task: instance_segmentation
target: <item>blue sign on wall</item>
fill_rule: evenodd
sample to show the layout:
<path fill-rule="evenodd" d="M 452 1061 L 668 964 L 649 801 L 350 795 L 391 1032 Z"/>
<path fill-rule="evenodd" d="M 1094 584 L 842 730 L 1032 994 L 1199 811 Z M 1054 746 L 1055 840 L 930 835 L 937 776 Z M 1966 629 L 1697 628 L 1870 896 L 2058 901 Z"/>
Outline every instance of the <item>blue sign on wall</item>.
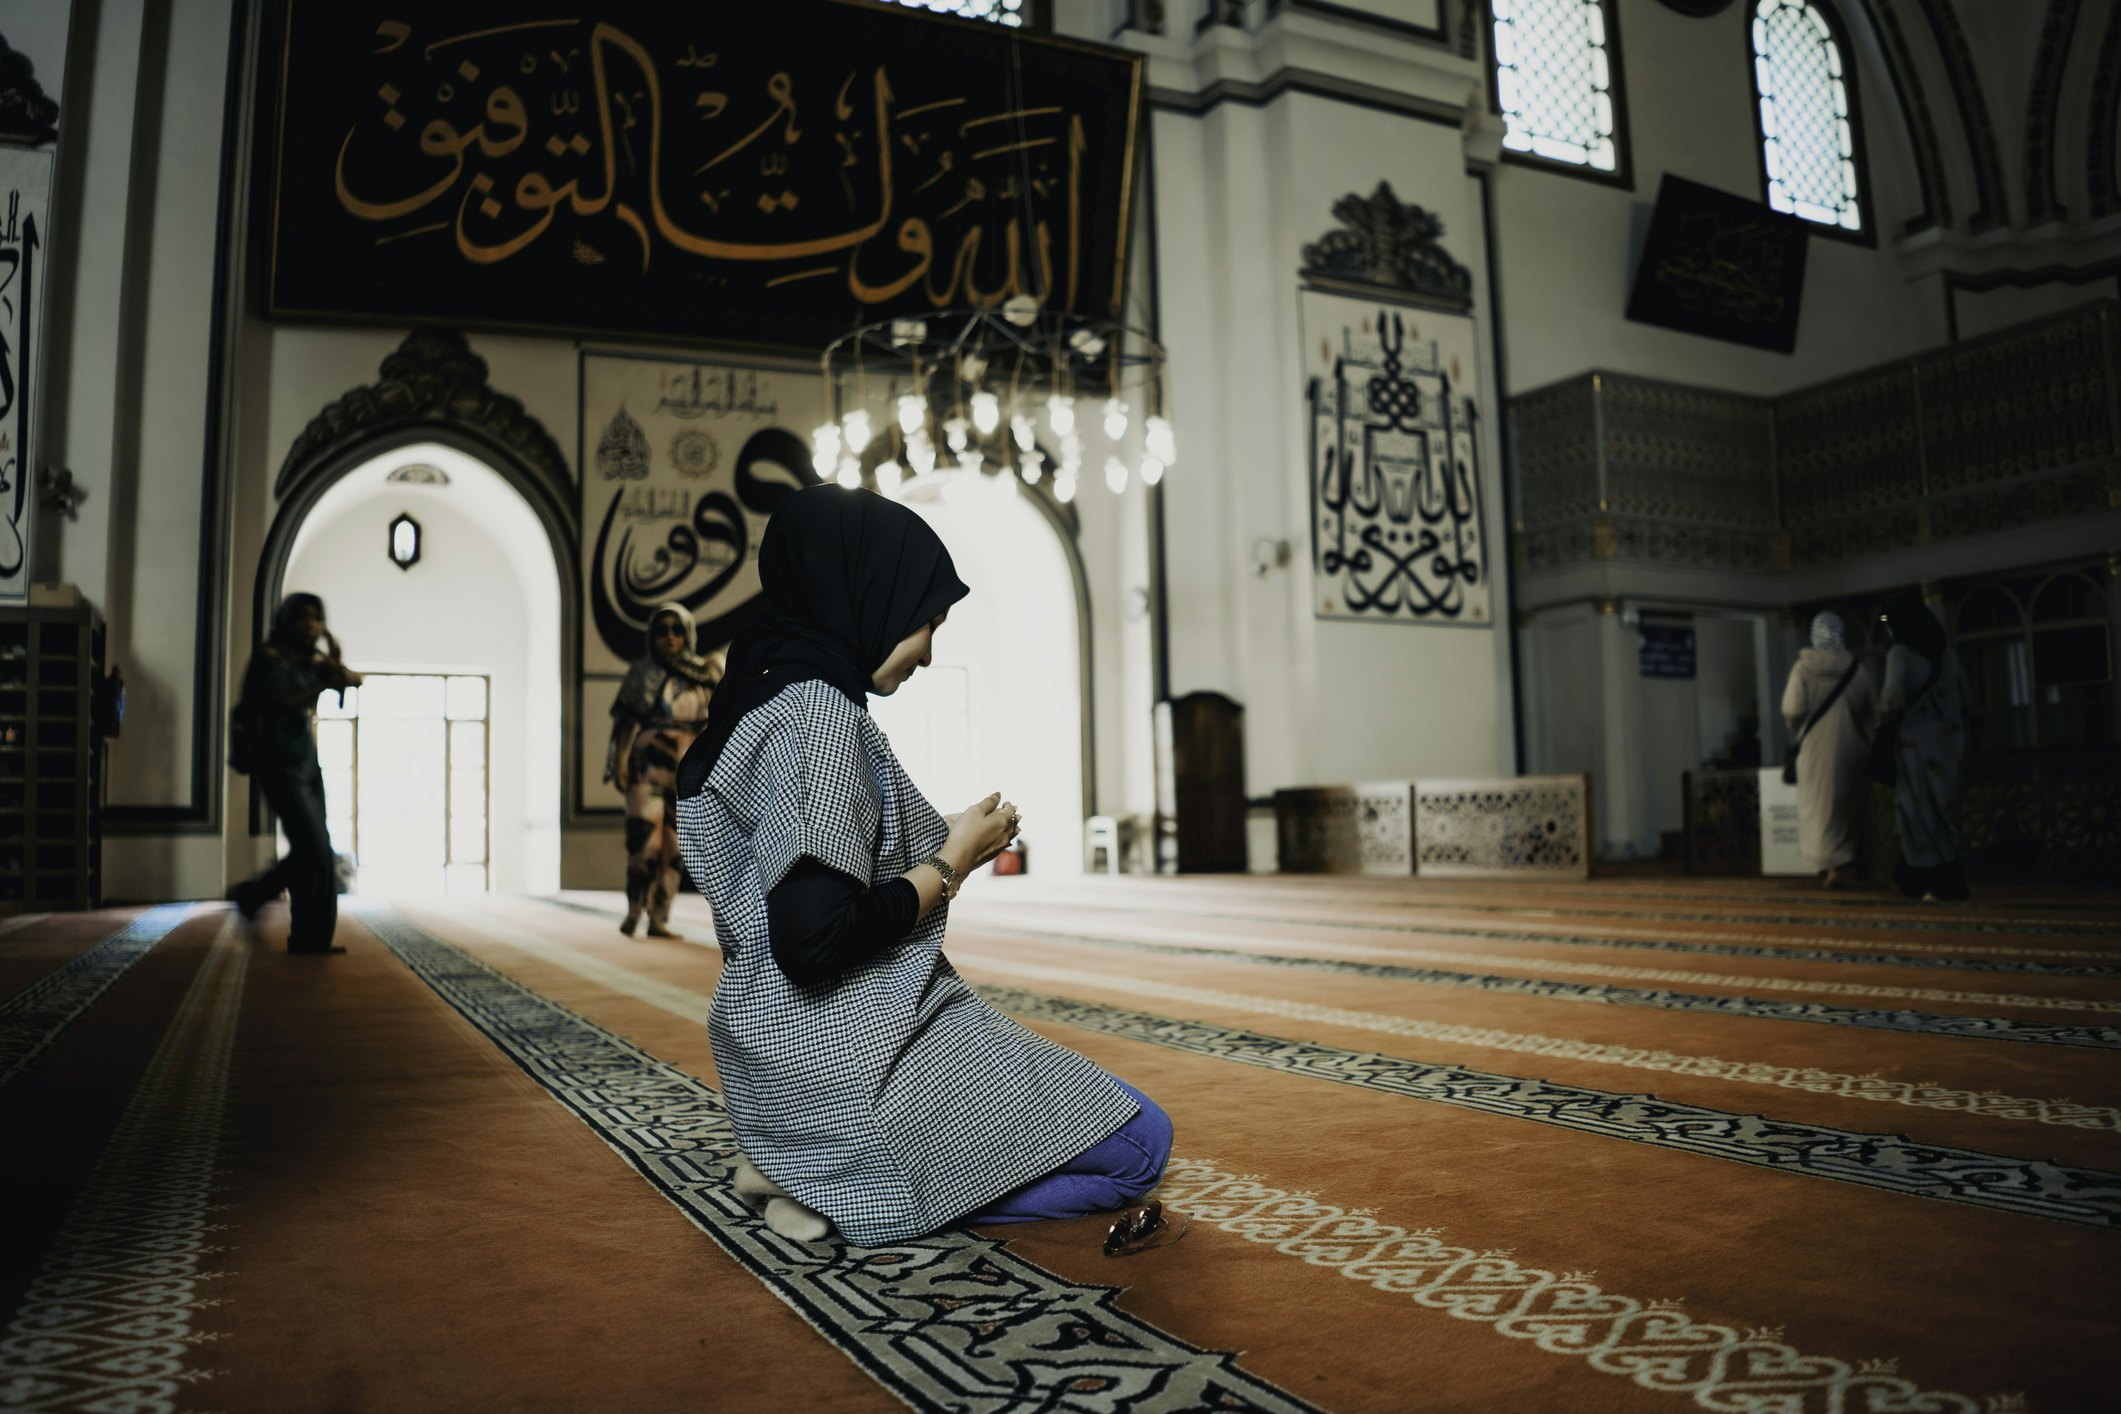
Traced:
<path fill-rule="evenodd" d="M 1696 634 L 1692 626 L 1646 624 L 1640 627 L 1639 672 L 1642 677 L 1691 680 L 1696 677 Z"/>

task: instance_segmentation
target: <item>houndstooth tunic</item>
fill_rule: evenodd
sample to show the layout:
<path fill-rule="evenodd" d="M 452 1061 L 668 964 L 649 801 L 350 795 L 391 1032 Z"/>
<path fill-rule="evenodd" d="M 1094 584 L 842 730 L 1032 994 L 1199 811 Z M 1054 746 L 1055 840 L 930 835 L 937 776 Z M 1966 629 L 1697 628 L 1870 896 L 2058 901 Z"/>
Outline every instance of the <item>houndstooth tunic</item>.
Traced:
<path fill-rule="evenodd" d="M 799 989 L 780 971 L 770 951 L 766 895 L 806 855 L 871 885 L 902 874 L 945 842 L 947 824 L 907 777 L 874 719 L 825 682 L 795 683 L 742 719 L 699 793 L 678 803 L 679 836 L 686 864 L 709 898 L 725 962 L 708 1017 L 714 1054 L 737 1137 L 754 1164 L 797 1199 L 824 1214 L 854 1243 L 871 1247 L 934 1231 L 1058 1167 L 1118 1130 L 1139 1108 L 1102 1068 L 997 1012 L 970 989 L 941 954 L 948 905 L 939 905 L 900 943 L 821 989 Z"/>

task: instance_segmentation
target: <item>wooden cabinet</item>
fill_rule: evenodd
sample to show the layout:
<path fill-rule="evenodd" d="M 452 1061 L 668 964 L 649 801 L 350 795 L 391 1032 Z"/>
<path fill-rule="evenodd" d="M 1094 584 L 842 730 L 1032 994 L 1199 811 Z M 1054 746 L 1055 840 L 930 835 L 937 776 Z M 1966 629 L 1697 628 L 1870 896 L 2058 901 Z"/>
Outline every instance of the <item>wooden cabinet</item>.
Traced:
<path fill-rule="evenodd" d="M 1153 868 L 1160 873 L 1243 872 L 1247 867 L 1242 706 L 1218 692 L 1197 692 L 1157 703 L 1155 711 L 1157 810 Z"/>
<path fill-rule="evenodd" d="M 105 632 L 101 618 L 89 605 L 0 609 L 0 912 L 93 908 L 101 902 L 102 741 L 94 721 L 93 698 L 103 676 Z"/>

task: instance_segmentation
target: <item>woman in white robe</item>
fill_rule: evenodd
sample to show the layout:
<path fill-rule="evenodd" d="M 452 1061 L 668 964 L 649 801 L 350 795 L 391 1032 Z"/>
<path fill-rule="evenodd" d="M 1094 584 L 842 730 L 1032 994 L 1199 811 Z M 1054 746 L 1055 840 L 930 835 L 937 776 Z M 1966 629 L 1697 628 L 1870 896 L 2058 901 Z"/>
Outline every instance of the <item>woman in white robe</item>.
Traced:
<path fill-rule="evenodd" d="M 1811 625 L 1811 646 L 1801 651 L 1786 684 L 1781 710 L 1797 747 L 1797 779 L 1800 853 L 1808 865 L 1823 873 L 1827 888 L 1838 887 L 1857 856 L 1866 811 L 1868 788 L 1865 766 L 1877 703 L 1876 687 L 1846 645 L 1843 620 L 1831 611 L 1818 614 Z M 1835 690 L 1845 677 L 1848 685 L 1835 697 Z"/>

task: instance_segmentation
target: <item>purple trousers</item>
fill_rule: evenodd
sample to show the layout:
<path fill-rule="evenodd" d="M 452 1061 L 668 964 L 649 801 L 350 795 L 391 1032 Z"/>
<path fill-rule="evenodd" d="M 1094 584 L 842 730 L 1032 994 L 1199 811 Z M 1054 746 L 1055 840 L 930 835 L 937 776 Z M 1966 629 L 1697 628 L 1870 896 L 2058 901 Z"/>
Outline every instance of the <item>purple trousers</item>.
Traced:
<path fill-rule="evenodd" d="M 1055 1170 L 993 1201 L 985 1209 L 962 1220 L 972 1226 L 1069 1218 L 1121 1209 L 1157 1185 L 1174 1143 L 1171 1119 L 1157 1104 L 1125 1081 L 1116 1081 L 1140 1106 L 1138 1113 L 1114 1133 Z"/>

